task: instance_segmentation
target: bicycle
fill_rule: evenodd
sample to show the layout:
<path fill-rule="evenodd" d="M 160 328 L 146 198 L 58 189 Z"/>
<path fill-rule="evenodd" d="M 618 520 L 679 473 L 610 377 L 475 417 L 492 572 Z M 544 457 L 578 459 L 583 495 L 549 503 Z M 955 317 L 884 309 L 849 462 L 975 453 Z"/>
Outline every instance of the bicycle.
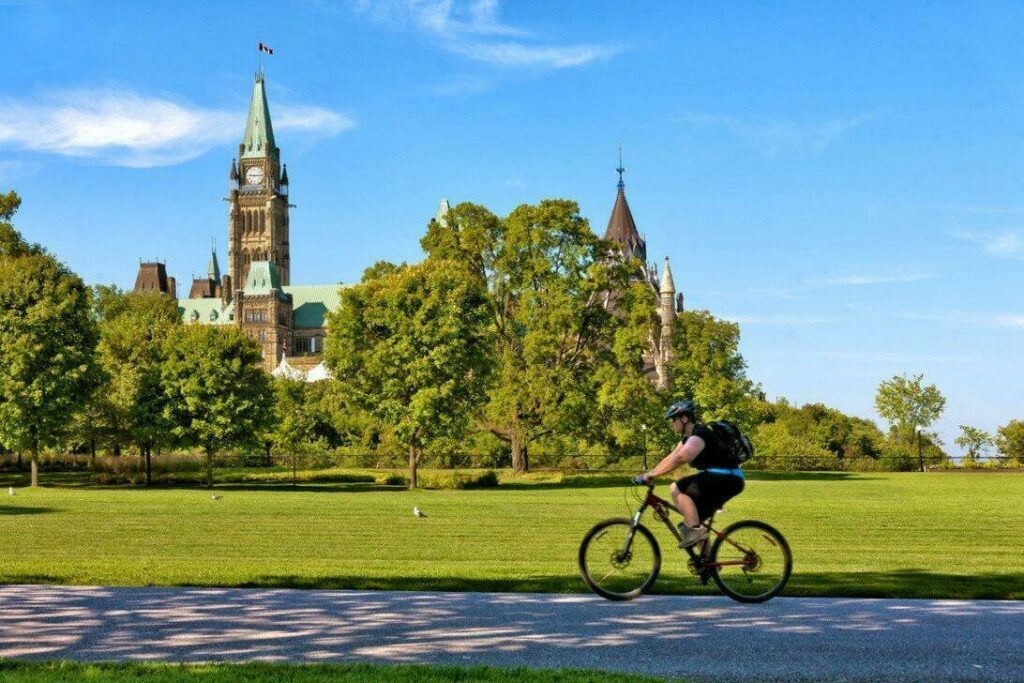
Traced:
<path fill-rule="evenodd" d="M 725 595 L 742 603 L 762 603 L 779 594 L 788 582 L 792 568 L 792 554 L 784 537 L 775 528 L 756 520 L 739 521 L 720 531 L 713 529 L 714 514 L 704 522 L 709 531 L 708 537 L 696 545 L 684 549 L 689 556 L 688 568 L 702 586 L 712 580 Z M 669 517 L 669 511 L 679 514 L 673 504 L 654 494 L 654 483 L 648 483 L 646 496 L 632 518 L 611 518 L 598 523 L 584 537 L 580 546 L 578 560 L 582 578 L 595 593 L 609 600 L 631 600 L 640 596 L 655 583 L 661 568 L 661 552 L 653 533 L 639 522 L 643 514 L 650 507 L 679 543 L 683 538 Z"/>

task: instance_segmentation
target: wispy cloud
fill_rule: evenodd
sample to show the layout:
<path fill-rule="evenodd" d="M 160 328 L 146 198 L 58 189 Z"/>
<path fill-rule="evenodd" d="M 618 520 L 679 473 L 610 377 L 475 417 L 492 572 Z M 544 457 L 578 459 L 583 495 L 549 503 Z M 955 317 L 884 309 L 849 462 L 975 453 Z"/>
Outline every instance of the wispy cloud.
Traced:
<path fill-rule="evenodd" d="M 1018 231 L 1007 230 L 985 231 L 953 230 L 948 234 L 959 239 L 981 246 L 986 253 L 1003 258 L 1024 258 L 1024 234 Z"/>
<path fill-rule="evenodd" d="M 984 313 L 960 311 L 947 311 L 936 313 L 902 312 L 893 313 L 894 317 L 901 319 L 976 326 L 1011 328 L 1024 329 L 1024 313 Z"/>
<path fill-rule="evenodd" d="M 725 320 L 740 324 L 765 325 L 797 326 L 834 324 L 841 321 L 834 317 L 814 316 L 784 315 L 731 315 L 727 314 L 722 316 Z"/>
<path fill-rule="evenodd" d="M 357 13 L 398 30 L 405 30 L 426 34 L 439 47 L 476 61 L 506 68 L 526 67 L 530 68 L 561 69 L 582 66 L 597 60 L 610 58 L 621 51 L 621 47 L 605 44 L 552 44 L 526 30 L 503 23 L 499 18 L 500 0 L 476 0 L 472 2 L 458 2 L 454 0 L 351 0 L 351 6 Z"/>
<path fill-rule="evenodd" d="M 129 90 L 103 89 L 52 92 L 33 100 L 8 100 L 0 110 L 0 146 L 7 145 L 27 150 L 89 159 L 104 164 L 134 167 L 146 167 L 172 165 L 197 157 L 208 150 L 239 138 L 244 124 L 244 109 L 230 111 L 204 108 L 166 98 L 143 95 Z M 313 106 L 277 106 L 274 111 L 274 127 L 280 131 L 292 130 L 320 136 L 334 135 L 352 127 L 354 122 L 344 114 Z"/>
<path fill-rule="evenodd" d="M 845 118 L 837 118 L 815 122 L 775 121 L 748 121 L 733 116 L 696 113 L 687 113 L 677 118 L 680 123 L 700 127 L 724 129 L 765 156 L 774 157 L 784 153 L 820 151 L 845 134 L 868 123 L 877 117 L 873 114 L 866 114 Z"/>
<path fill-rule="evenodd" d="M 885 352 L 816 352 L 819 356 L 836 360 L 863 363 L 893 363 L 910 364 L 933 363 L 978 363 L 983 362 L 982 358 L 970 356 L 920 355 L 914 355 Z"/>
<path fill-rule="evenodd" d="M 874 274 L 856 274 L 807 280 L 806 284 L 810 287 L 830 287 L 857 286 L 914 282 L 933 279 L 936 275 L 921 273 L 882 275 Z"/>

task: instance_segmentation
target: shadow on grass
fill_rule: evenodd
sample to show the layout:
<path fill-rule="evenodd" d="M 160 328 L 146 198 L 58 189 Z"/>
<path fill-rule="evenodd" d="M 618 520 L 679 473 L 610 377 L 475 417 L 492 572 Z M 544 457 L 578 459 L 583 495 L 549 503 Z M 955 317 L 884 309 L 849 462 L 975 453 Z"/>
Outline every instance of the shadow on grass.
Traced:
<path fill-rule="evenodd" d="M 42 507 L 16 506 L 0 505 L 0 516 L 9 516 L 28 515 L 41 514 L 58 511 L 54 508 Z"/>
<path fill-rule="evenodd" d="M 1012 600 L 1024 599 L 1024 572 L 1009 574 L 992 573 L 966 576 L 908 570 L 891 572 L 795 573 L 781 595 L 791 597 L 879 598 L 904 599 L 979 599 Z M 326 576 L 264 575 L 238 585 L 242 587 L 263 588 L 338 589 L 406 591 L 572 593 L 589 593 L 579 575 L 535 576 L 520 578 L 477 578 L 404 576 L 372 577 L 355 574 L 339 574 Z M 715 584 L 699 585 L 695 578 L 675 567 L 660 576 L 650 594 L 713 595 L 718 593 Z"/>
<path fill-rule="evenodd" d="M 751 470 L 744 473 L 747 480 L 759 481 L 839 481 L 870 480 L 871 476 L 866 476 L 862 473 L 850 472 L 798 472 L 768 471 Z"/>

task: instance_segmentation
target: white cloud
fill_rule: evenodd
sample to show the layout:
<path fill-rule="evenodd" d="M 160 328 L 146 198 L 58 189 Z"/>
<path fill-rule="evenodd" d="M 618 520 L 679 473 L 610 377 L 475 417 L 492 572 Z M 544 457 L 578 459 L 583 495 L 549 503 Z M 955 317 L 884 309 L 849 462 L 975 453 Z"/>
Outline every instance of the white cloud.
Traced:
<path fill-rule="evenodd" d="M 677 118 L 680 123 L 704 127 L 716 127 L 724 129 L 769 158 L 788 152 L 820 151 L 838 138 L 876 118 L 872 113 L 846 118 L 839 118 L 818 122 L 766 121 L 760 122 L 746 121 L 736 117 L 693 113 L 687 113 Z"/>
<path fill-rule="evenodd" d="M 146 167 L 172 165 L 197 157 L 213 147 L 222 145 L 240 138 L 245 118 L 244 108 L 234 111 L 208 109 L 168 99 L 143 95 L 127 90 L 106 89 L 102 90 L 72 90 L 50 93 L 34 100 L 9 100 L 0 111 L 0 145 L 8 145 L 32 151 L 92 159 L 100 163 L 132 167 Z M 334 135 L 353 126 L 353 121 L 341 114 L 313 106 L 283 107 L 276 108 L 274 126 L 278 131 L 295 130 L 322 135 Z"/>
<path fill-rule="evenodd" d="M 959 239 L 981 246 L 985 252 L 998 257 L 1007 258 L 1024 258 L 1024 235 L 1017 231 L 1004 230 L 998 231 L 978 231 L 954 230 L 949 233 Z"/>
<path fill-rule="evenodd" d="M 933 279 L 933 274 L 917 274 L 887 275 L 866 275 L 860 274 L 808 280 L 807 285 L 814 287 L 857 286 L 881 284 L 888 284 L 912 282 Z"/>
<path fill-rule="evenodd" d="M 893 363 L 910 364 L 933 363 L 978 363 L 984 360 L 980 358 L 968 356 L 918 355 L 897 354 L 886 352 L 818 352 L 817 355 L 836 360 L 863 363 Z"/>
<path fill-rule="evenodd" d="M 995 320 L 995 324 L 1003 327 L 1024 328 L 1024 314 L 1005 314 L 996 316 Z"/>
<path fill-rule="evenodd" d="M 528 31 L 502 23 L 498 16 L 500 8 L 500 0 L 477 0 L 468 3 L 451 0 L 351 0 L 351 6 L 356 12 L 395 29 L 418 32 L 426 35 L 441 48 L 477 61 L 508 68 L 523 67 L 558 69 L 582 66 L 596 60 L 610 58 L 622 49 L 611 45 L 588 44 L 551 45 L 545 43 Z"/>
<path fill-rule="evenodd" d="M 723 319 L 739 324 L 768 325 L 797 326 L 831 324 L 840 322 L 838 318 L 817 316 L 779 315 L 754 315 L 750 316 L 736 315 L 722 315 Z"/>

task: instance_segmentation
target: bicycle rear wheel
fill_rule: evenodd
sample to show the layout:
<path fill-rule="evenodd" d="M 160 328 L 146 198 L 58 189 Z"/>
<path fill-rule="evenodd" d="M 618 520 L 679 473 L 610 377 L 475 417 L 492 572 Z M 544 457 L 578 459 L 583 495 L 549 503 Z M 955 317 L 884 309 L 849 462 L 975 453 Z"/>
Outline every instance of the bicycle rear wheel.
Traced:
<path fill-rule="evenodd" d="M 630 600 L 638 597 L 653 585 L 660 571 L 661 557 L 659 546 L 650 531 L 642 525 L 632 526 L 632 520 L 624 518 L 614 518 L 599 523 L 586 534 L 581 543 L 579 551 L 579 566 L 582 578 L 595 593 L 609 600 Z"/>
<path fill-rule="evenodd" d="M 737 601 L 747 603 L 765 602 L 781 592 L 788 581 L 792 570 L 792 557 L 790 549 L 784 537 L 772 527 L 759 521 L 741 521 L 730 526 L 716 540 L 711 548 L 712 577 L 722 592 Z"/>

